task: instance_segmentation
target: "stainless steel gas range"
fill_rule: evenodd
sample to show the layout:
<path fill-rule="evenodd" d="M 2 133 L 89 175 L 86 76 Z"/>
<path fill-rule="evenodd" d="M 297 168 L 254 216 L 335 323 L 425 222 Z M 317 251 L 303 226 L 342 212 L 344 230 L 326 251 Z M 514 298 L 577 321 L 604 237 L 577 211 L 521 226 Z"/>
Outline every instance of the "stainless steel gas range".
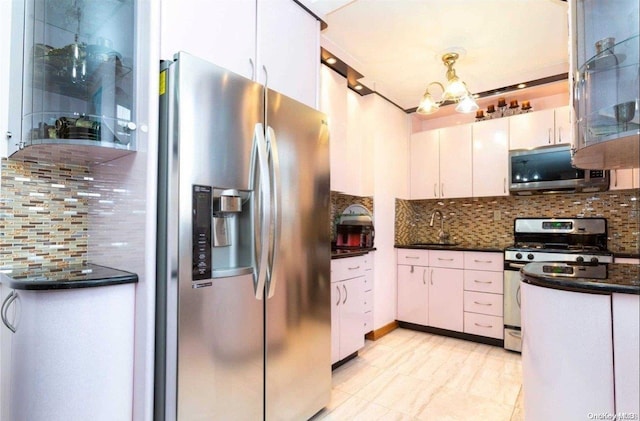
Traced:
<path fill-rule="evenodd" d="M 504 345 L 505 349 L 521 352 L 520 291 L 520 271 L 527 263 L 536 262 L 573 262 L 581 264 L 613 263 L 613 254 L 607 250 L 607 222 L 605 218 L 516 218 L 514 222 L 514 246 L 505 249 L 504 277 Z"/>

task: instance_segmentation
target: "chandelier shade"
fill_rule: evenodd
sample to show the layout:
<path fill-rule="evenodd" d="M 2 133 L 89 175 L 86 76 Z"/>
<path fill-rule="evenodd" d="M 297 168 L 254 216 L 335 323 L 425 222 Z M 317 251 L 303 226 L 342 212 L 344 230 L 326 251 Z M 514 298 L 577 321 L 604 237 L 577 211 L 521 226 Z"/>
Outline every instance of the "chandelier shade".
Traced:
<path fill-rule="evenodd" d="M 451 102 L 458 103 L 455 110 L 462 113 L 468 113 L 476 111 L 479 108 L 468 89 L 465 83 L 458 77 L 454 68 L 454 64 L 459 57 L 458 53 L 452 52 L 442 55 L 442 61 L 447 68 L 446 75 L 446 84 L 444 85 L 438 82 L 432 82 L 428 85 L 424 94 L 416 111 L 418 114 L 427 115 L 437 112 L 444 102 Z M 436 102 L 428 89 L 433 85 L 438 85 L 442 90 L 441 98 Z"/>

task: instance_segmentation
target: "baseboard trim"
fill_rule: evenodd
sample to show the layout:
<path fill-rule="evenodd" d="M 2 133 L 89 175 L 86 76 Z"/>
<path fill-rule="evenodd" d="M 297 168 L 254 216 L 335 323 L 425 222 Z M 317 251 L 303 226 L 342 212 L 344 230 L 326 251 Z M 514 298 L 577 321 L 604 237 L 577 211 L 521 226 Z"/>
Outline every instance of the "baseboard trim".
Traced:
<path fill-rule="evenodd" d="M 399 327 L 398 321 L 393 321 L 393 322 L 372 331 L 366 334 L 365 337 L 366 339 L 375 341 L 379 339 L 394 330 Z"/>
<path fill-rule="evenodd" d="M 441 335 L 485 344 L 504 348 L 504 340 L 460 332 L 432 327 L 424 326 L 406 322 L 399 322 L 398 325 L 403 328 Z"/>

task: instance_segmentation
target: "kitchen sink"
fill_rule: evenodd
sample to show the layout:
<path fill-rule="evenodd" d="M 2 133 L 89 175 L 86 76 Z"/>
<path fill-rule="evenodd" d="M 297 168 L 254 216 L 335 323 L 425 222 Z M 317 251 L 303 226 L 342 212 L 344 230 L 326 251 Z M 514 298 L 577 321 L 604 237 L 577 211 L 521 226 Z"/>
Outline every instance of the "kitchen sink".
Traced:
<path fill-rule="evenodd" d="M 412 246 L 432 247 L 453 247 L 458 246 L 458 243 L 413 243 Z"/>

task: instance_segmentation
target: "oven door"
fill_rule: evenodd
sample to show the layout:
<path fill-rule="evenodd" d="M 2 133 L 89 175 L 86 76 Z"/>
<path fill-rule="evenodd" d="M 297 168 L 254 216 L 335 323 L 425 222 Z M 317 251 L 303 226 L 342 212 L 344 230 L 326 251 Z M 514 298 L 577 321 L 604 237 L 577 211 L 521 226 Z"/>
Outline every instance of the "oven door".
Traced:
<path fill-rule="evenodd" d="M 520 274 L 520 270 L 525 264 L 505 262 L 504 271 L 504 329 L 504 345 L 505 349 L 521 352 L 521 332 L 520 283 L 521 279 Z"/>

